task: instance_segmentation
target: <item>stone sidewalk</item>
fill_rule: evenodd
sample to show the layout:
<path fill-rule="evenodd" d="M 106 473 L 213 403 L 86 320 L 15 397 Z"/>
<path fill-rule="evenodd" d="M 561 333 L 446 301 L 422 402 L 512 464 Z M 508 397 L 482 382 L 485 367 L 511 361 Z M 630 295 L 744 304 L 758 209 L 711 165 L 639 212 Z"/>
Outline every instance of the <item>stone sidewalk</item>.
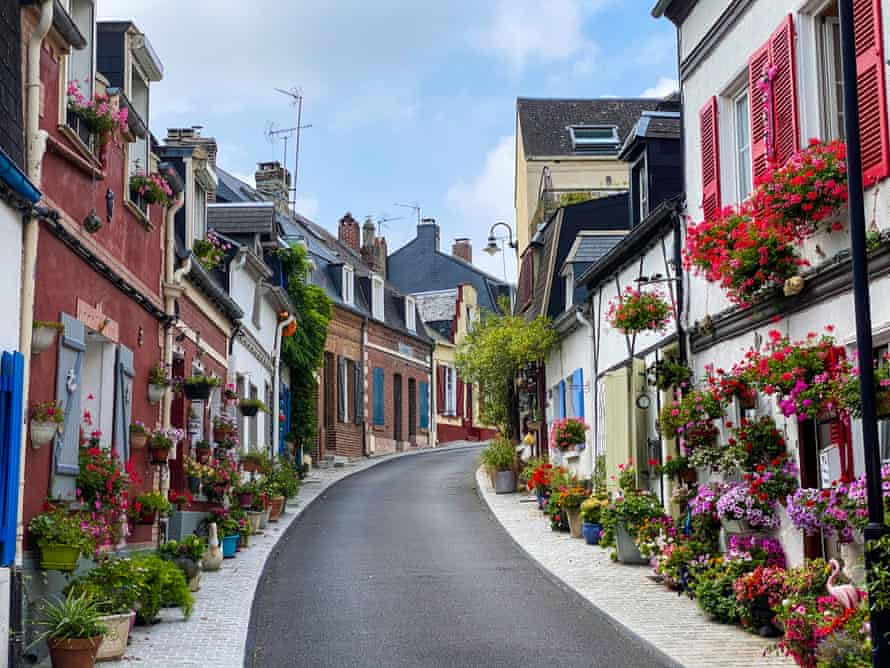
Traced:
<path fill-rule="evenodd" d="M 795 666 L 793 660 L 762 654 L 771 641 L 749 634 L 737 627 L 709 622 L 693 600 L 678 595 L 650 579 L 651 568 L 641 566 L 627 566 L 611 561 L 608 550 L 588 545 L 582 540 L 569 538 L 568 534 L 550 531 L 548 522 L 537 509 L 536 502 L 523 503 L 519 494 L 495 495 L 487 475 L 480 469 L 476 474 L 477 488 L 494 515 L 518 545 L 543 568 L 567 586 L 629 630 L 680 664 L 689 668 L 762 668 Z"/>
<path fill-rule="evenodd" d="M 149 627 L 136 626 L 132 632 L 127 652 L 120 661 L 97 664 L 113 668 L 137 667 L 218 668 L 240 668 L 244 666 L 247 635 L 254 595 L 266 561 L 288 528 L 314 499 L 324 495 L 328 488 L 339 480 L 383 462 L 400 457 L 452 449 L 466 445 L 457 443 L 447 447 L 417 450 L 353 462 L 341 467 L 315 470 L 304 483 L 297 498 L 290 504 L 278 522 L 269 524 L 263 535 L 253 536 L 249 547 L 239 552 L 236 558 L 224 560 L 221 570 L 202 574 L 202 589 L 195 594 L 195 606 L 190 619 L 184 620 L 178 610 L 161 610 L 162 623 Z"/>

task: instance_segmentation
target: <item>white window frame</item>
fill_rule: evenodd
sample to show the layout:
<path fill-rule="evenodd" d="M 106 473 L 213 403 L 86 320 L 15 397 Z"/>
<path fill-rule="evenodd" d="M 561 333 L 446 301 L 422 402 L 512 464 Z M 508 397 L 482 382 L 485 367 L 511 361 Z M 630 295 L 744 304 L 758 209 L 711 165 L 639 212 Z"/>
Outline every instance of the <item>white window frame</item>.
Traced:
<path fill-rule="evenodd" d="M 823 135 L 826 140 L 843 138 L 844 126 L 842 106 L 838 104 L 838 94 L 843 98 L 843 82 L 835 80 L 834 72 L 838 66 L 838 59 L 841 55 L 835 51 L 833 38 L 835 30 L 839 31 L 839 17 L 823 16 L 824 12 L 831 3 L 827 3 L 815 17 L 815 24 L 817 32 L 816 41 L 818 56 L 818 62 L 819 94 L 817 99 L 822 101 L 820 112 Z M 840 90 L 835 90 L 836 86 L 840 86 Z"/>
<path fill-rule="evenodd" d="M 137 102 L 134 89 L 138 78 L 145 90 L 145 110 L 136 109 L 137 113 L 147 128 L 150 127 L 150 83 L 148 78 L 131 56 L 128 71 L 128 84 L 126 94 L 132 106 L 137 107 Z M 127 165 L 128 169 L 128 176 L 135 174 L 137 160 L 145 174 L 149 174 L 151 170 L 150 147 L 149 134 L 142 138 L 136 137 L 134 142 L 127 145 L 128 157 Z"/>
<path fill-rule="evenodd" d="M 574 270 L 573 265 L 570 264 L 566 266 L 564 271 L 565 283 L 565 310 L 567 311 L 572 308 L 574 304 L 573 300 L 574 294 Z"/>
<path fill-rule="evenodd" d="M 345 305 L 354 306 L 354 268 L 349 265 L 344 265 L 342 268 L 342 273 L 341 280 L 342 284 L 341 289 L 341 296 Z"/>
<path fill-rule="evenodd" d="M 445 367 L 445 414 L 449 416 L 456 416 L 456 401 L 457 403 L 456 390 L 457 386 L 456 379 L 456 370 L 452 367 Z"/>
<path fill-rule="evenodd" d="M 634 185 L 637 191 L 637 201 L 639 209 L 639 222 L 643 221 L 649 214 L 649 206 L 650 198 L 649 189 L 648 168 L 647 153 L 644 151 L 640 158 L 633 164 L 632 171 L 636 173 L 637 177 L 637 181 Z"/>
<path fill-rule="evenodd" d="M 405 316 L 406 326 L 409 331 L 416 332 L 416 310 L 415 301 L 413 297 L 407 296 L 405 298 Z"/>
<path fill-rule="evenodd" d="M 72 80 L 71 73 L 71 59 L 82 57 L 82 54 L 88 54 L 90 59 L 90 71 L 87 81 L 80 80 L 81 85 L 80 90 L 85 99 L 91 99 L 95 90 L 96 68 L 96 40 L 97 33 L 96 18 L 96 8 L 93 0 L 62 0 L 62 4 L 83 34 L 87 44 L 84 49 L 65 55 L 64 76 L 59 77 L 62 88 L 62 93 L 60 97 L 61 105 L 61 115 L 62 123 L 67 123 L 67 85 Z M 83 31 L 78 19 L 75 6 L 90 6 L 91 22 L 90 31 Z"/>
<path fill-rule="evenodd" d="M 385 315 L 384 297 L 385 299 L 384 281 L 381 276 L 375 274 L 371 276 L 372 294 L 372 318 L 383 322 Z"/>
<path fill-rule="evenodd" d="M 750 119 L 750 92 L 746 84 L 731 97 L 732 111 L 732 133 L 733 167 L 735 174 L 734 184 L 736 200 L 740 202 L 747 198 L 753 188 L 753 178 L 751 156 L 752 149 Z M 741 144 L 739 133 L 743 123 L 747 133 L 747 146 L 743 148 Z M 747 159 L 743 158 L 743 152 L 747 151 Z"/>
<path fill-rule="evenodd" d="M 618 135 L 617 126 L 592 124 L 593 125 L 581 125 L 571 126 L 568 128 L 572 142 L 573 150 L 577 152 L 604 153 L 608 153 L 617 152 L 620 146 L 620 139 Z M 607 130 L 611 132 L 611 138 L 588 138 L 578 137 L 578 134 L 592 130 Z"/>

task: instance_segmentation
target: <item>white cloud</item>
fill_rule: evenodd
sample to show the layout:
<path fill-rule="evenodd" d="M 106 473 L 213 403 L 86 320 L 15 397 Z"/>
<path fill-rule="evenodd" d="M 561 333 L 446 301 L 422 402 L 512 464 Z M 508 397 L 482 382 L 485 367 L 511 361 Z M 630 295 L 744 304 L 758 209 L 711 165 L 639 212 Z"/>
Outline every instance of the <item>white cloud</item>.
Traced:
<path fill-rule="evenodd" d="M 485 245 L 491 225 L 497 221 L 512 221 L 514 216 L 514 203 L 513 199 L 514 175 L 515 137 L 505 135 L 487 155 L 483 165 L 476 177 L 470 181 L 459 180 L 448 188 L 447 201 L 449 208 L 455 215 L 455 226 L 463 236 L 472 236 L 474 250 L 474 262 L 481 268 L 496 276 L 503 277 L 503 259 L 497 256 L 491 257 L 481 252 Z M 510 281 L 515 281 L 515 255 L 507 248 L 507 274 Z M 449 238 L 447 226 L 443 225 L 443 247 Z M 500 229 L 498 236 L 505 232 Z"/>
<path fill-rule="evenodd" d="M 646 89 L 640 93 L 640 97 L 649 98 L 663 98 L 670 94 L 679 90 L 679 82 L 675 79 L 667 77 L 659 77 L 655 85 Z"/>

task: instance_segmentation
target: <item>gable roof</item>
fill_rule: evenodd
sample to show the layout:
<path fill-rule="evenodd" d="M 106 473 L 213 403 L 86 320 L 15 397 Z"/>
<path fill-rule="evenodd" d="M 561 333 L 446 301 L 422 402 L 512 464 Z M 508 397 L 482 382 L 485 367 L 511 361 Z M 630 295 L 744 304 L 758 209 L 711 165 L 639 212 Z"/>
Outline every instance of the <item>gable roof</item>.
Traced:
<path fill-rule="evenodd" d="M 632 128 L 644 110 L 655 110 L 661 100 L 653 98 L 554 99 L 544 98 L 517 98 L 517 110 L 525 157 L 536 157 L 566 155 L 576 155 L 568 127 L 582 125 L 613 125 L 617 127 L 619 143 L 623 143 Z"/>
<path fill-rule="evenodd" d="M 208 203 L 207 218 L 208 226 L 224 234 L 266 234 L 273 235 L 275 231 L 275 208 L 273 202 L 247 202 L 243 203 Z"/>

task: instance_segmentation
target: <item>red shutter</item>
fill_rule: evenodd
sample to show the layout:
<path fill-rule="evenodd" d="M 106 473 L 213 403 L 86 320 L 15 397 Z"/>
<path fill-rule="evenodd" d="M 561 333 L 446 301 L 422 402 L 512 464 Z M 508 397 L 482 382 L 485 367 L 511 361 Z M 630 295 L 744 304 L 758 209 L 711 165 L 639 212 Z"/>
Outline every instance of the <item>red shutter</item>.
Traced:
<path fill-rule="evenodd" d="M 766 108 L 766 93 L 761 90 L 759 84 L 765 76 L 770 64 L 769 60 L 769 42 L 760 48 L 749 58 L 748 69 L 751 155 L 753 183 L 757 184 L 759 179 L 767 173 L 769 167 L 768 160 L 768 154 L 769 114 Z"/>
<path fill-rule="evenodd" d="M 473 385 L 468 383 L 466 386 L 466 393 L 467 397 L 466 406 L 466 416 L 469 422 L 472 424 L 474 416 Z"/>
<path fill-rule="evenodd" d="M 456 405 L 456 413 L 458 417 L 464 417 L 464 395 L 465 385 L 462 380 L 458 380 L 457 382 Z"/>
<path fill-rule="evenodd" d="M 775 165 L 782 166 L 799 150 L 799 129 L 797 105 L 795 52 L 795 36 L 793 16 L 789 14 L 787 18 L 773 34 L 770 39 L 770 58 L 772 65 L 776 67 L 776 73 L 772 83 L 773 117 L 773 158 Z"/>
<path fill-rule="evenodd" d="M 881 12 L 881 0 L 853 0 L 853 11 L 855 28 L 857 83 L 859 104 L 863 179 L 866 187 L 890 175 L 890 154 L 888 150 L 888 132 L 887 101 L 884 68 L 884 55 Z"/>
<path fill-rule="evenodd" d="M 437 414 L 444 414 L 446 406 L 445 393 L 446 386 L 445 381 L 446 368 L 440 365 L 437 365 L 436 370 L 436 395 L 437 399 L 436 404 Z"/>
<path fill-rule="evenodd" d="M 713 96 L 700 111 L 700 135 L 702 178 L 702 207 L 705 219 L 712 219 L 720 212 L 721 207 L 719 152 L 719 142 L 717 102 L 717 96 Z"/>

